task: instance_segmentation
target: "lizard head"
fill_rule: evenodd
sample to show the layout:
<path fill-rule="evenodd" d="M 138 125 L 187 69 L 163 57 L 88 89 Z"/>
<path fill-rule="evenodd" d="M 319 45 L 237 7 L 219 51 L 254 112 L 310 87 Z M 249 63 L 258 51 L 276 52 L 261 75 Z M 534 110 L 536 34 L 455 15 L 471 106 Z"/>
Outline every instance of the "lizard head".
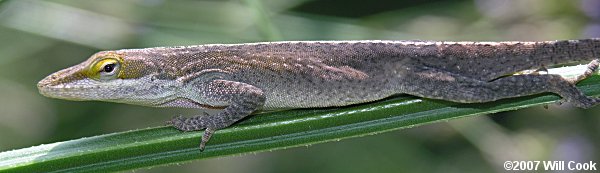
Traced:
<path fill-rule="evenodd" d="M 93 55 L 87 60 L 81 63 L 54 73 L 41 80 L 37 85 L 40 93 L 45 96 L 55 98 L 70 100 L 95 100 L 117 102 L 126 102 L 131 103 L 130 99 L 135 99 L 136 91 L 140 90 L 139 86 L 143 86 L 146 81 L 140 79 L 144 78 L 149 80 L 146 74 L 150 68 L 148 64 L 138 58 L 128 56 L 126 51 L 103 51 Z"/>

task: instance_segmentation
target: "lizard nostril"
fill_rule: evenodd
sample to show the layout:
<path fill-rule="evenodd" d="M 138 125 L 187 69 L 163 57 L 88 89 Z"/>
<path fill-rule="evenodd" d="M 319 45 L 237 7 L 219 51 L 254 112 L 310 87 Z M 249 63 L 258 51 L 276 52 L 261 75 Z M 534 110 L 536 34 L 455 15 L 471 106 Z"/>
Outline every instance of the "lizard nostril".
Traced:
<path fill-rule="evenodd" d="M 44 79 L 40 81 L 39 81 L 37 85 L 38 88 L 43 88 L 47 86 L 48 86 L 49 83 L 48 80 Z"/>
<path fill-rule="evenodd" d="M 54 80 L 55 82 L 58 77 L 54 75 L 52 75 L 45 77 L 45 78 L 38 82 L 37 87 L 41 89 L 42 88 L 46 88 L 50 86 L 51 86 L 51 85 Z"/>

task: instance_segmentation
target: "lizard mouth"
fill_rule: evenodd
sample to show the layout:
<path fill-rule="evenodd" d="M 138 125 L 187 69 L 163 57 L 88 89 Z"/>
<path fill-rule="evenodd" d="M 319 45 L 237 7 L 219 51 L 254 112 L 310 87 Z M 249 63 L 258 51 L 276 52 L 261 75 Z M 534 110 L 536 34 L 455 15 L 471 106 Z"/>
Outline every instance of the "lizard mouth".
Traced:
<path fill-rule="evenodd" d="M 47 97 L 64 99 L 71 100 L 82 100 L 81 96 L 84 90 L 88 90 L 94 87 L 94 86 L 86 77 L 82 71 L 83 67 L 82 65 L 77 65 L 72 67 L 64 69 L 49 75 L 40 81 L 38 82 L 37 86 L 40 93 L 41 94 Z"/>
<path fill-rule="evenodd" d="M 95 100 L 103 100 L 101 99 L 107 100 L 111 98 L 105 98 L 102 96 L 107 96 L 111 97 L 111 94 L 94 94 L 97 93 L 112 93 L 108 92 L 106 87 L 91 84 L 91 82 L 83 80 L 85 81 L 79 81 L 71 83 L 64 84 L 50 85 L 46 84 L 42 81 L 38 83 L 38 89 L 40 94 L 47 97 L 61 99 L 76 101 Z"/>
<path fill-rule="evenodd" d="M 82 94 L 82 93 L 85 88 L 83 87 L 75 87 L 68 85 L 62 84 L 56 85 L 52 85 L 43 80 L 39 82 L 37 86 L 40 94 L 47 97 L 71 100 L 84 100 L 77 97 L 77 96 Z"/>
<path fill-rule="evenodd" d="M 97 88 L 97 86 L 91 84 L 93 83 L 87 79 L 83 78 L 78 78 L 76 79 L 72 77 L 69 78 L 59 77 L 70 69 L 66 69 L 50 75 L 38 82 L 37 86 L 39 93 L 47 97 L 71 100 L 85 100 L 84 97 L 85 91 L 90 90 Z"/>

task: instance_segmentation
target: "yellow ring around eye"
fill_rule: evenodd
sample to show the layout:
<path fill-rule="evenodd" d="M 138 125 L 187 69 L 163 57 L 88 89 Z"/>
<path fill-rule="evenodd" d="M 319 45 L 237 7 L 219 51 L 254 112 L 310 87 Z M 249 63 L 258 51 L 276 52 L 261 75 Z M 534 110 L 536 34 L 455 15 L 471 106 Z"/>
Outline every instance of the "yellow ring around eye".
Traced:
<path fill-rule="evenodd" d="M 106 65 L 111 64 L 116 64 L 118 67 L 121 64 L 120 59 L 118 59 L 111 57 L 107 57 L 98 60 L 91 65 L 87 70 L 87 76 L 94 79 L 100 79 L 101 75 L 101 73 Z M 115 75 L 119 76 L 120 71 L 118 71 L 114 73 L 116 74 Z M 116 69 L 114 70 L 118 70 L 120 69 Z"/>

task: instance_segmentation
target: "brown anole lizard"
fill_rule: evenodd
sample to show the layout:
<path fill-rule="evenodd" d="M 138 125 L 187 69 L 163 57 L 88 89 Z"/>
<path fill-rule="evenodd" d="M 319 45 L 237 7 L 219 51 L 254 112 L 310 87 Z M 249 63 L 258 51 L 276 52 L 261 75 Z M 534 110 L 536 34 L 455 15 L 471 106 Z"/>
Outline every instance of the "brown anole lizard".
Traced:
<path fill-rule="evenodd" d="M 447 100 L 464 103 L 476 103 L 548 92 L 558 94 L 567 102 L 577 107 L 588 108 L 600 103 L 600 99 L 586 96 L 575 87 L 576 83 L 593 74 L 598 67 L 600 52 L 600 38 L 577 40 L 536 42 L 443 42 L 421 41 L 321 41 L 271 42 L 240 44 L 221 44 L 175 47 L 164 47 L 97 52 L 84 62 L 50 75 L 38 83 L 40 93 L 49 97 L 73 100 L 94 100 L 160 107 L 207 108 L 222 108 L 223 112 L 213 115 L 204 114 L 190 118 L 176 117 L 168 122 L 181 131 L 205 130 L 199 149 L 204 148 L 214 131 L 228 126 L 258 110 L 286 109 L 342 106 L 378 100 L 397 94 L 403 93 L 426 98 Z M 565 78 L 555 74 L 534 73 L 513 75 L 518 72 L 529 69 L 536 69 L 556 64 L 591 60 L 586 72 L 577 77 Z"/>

